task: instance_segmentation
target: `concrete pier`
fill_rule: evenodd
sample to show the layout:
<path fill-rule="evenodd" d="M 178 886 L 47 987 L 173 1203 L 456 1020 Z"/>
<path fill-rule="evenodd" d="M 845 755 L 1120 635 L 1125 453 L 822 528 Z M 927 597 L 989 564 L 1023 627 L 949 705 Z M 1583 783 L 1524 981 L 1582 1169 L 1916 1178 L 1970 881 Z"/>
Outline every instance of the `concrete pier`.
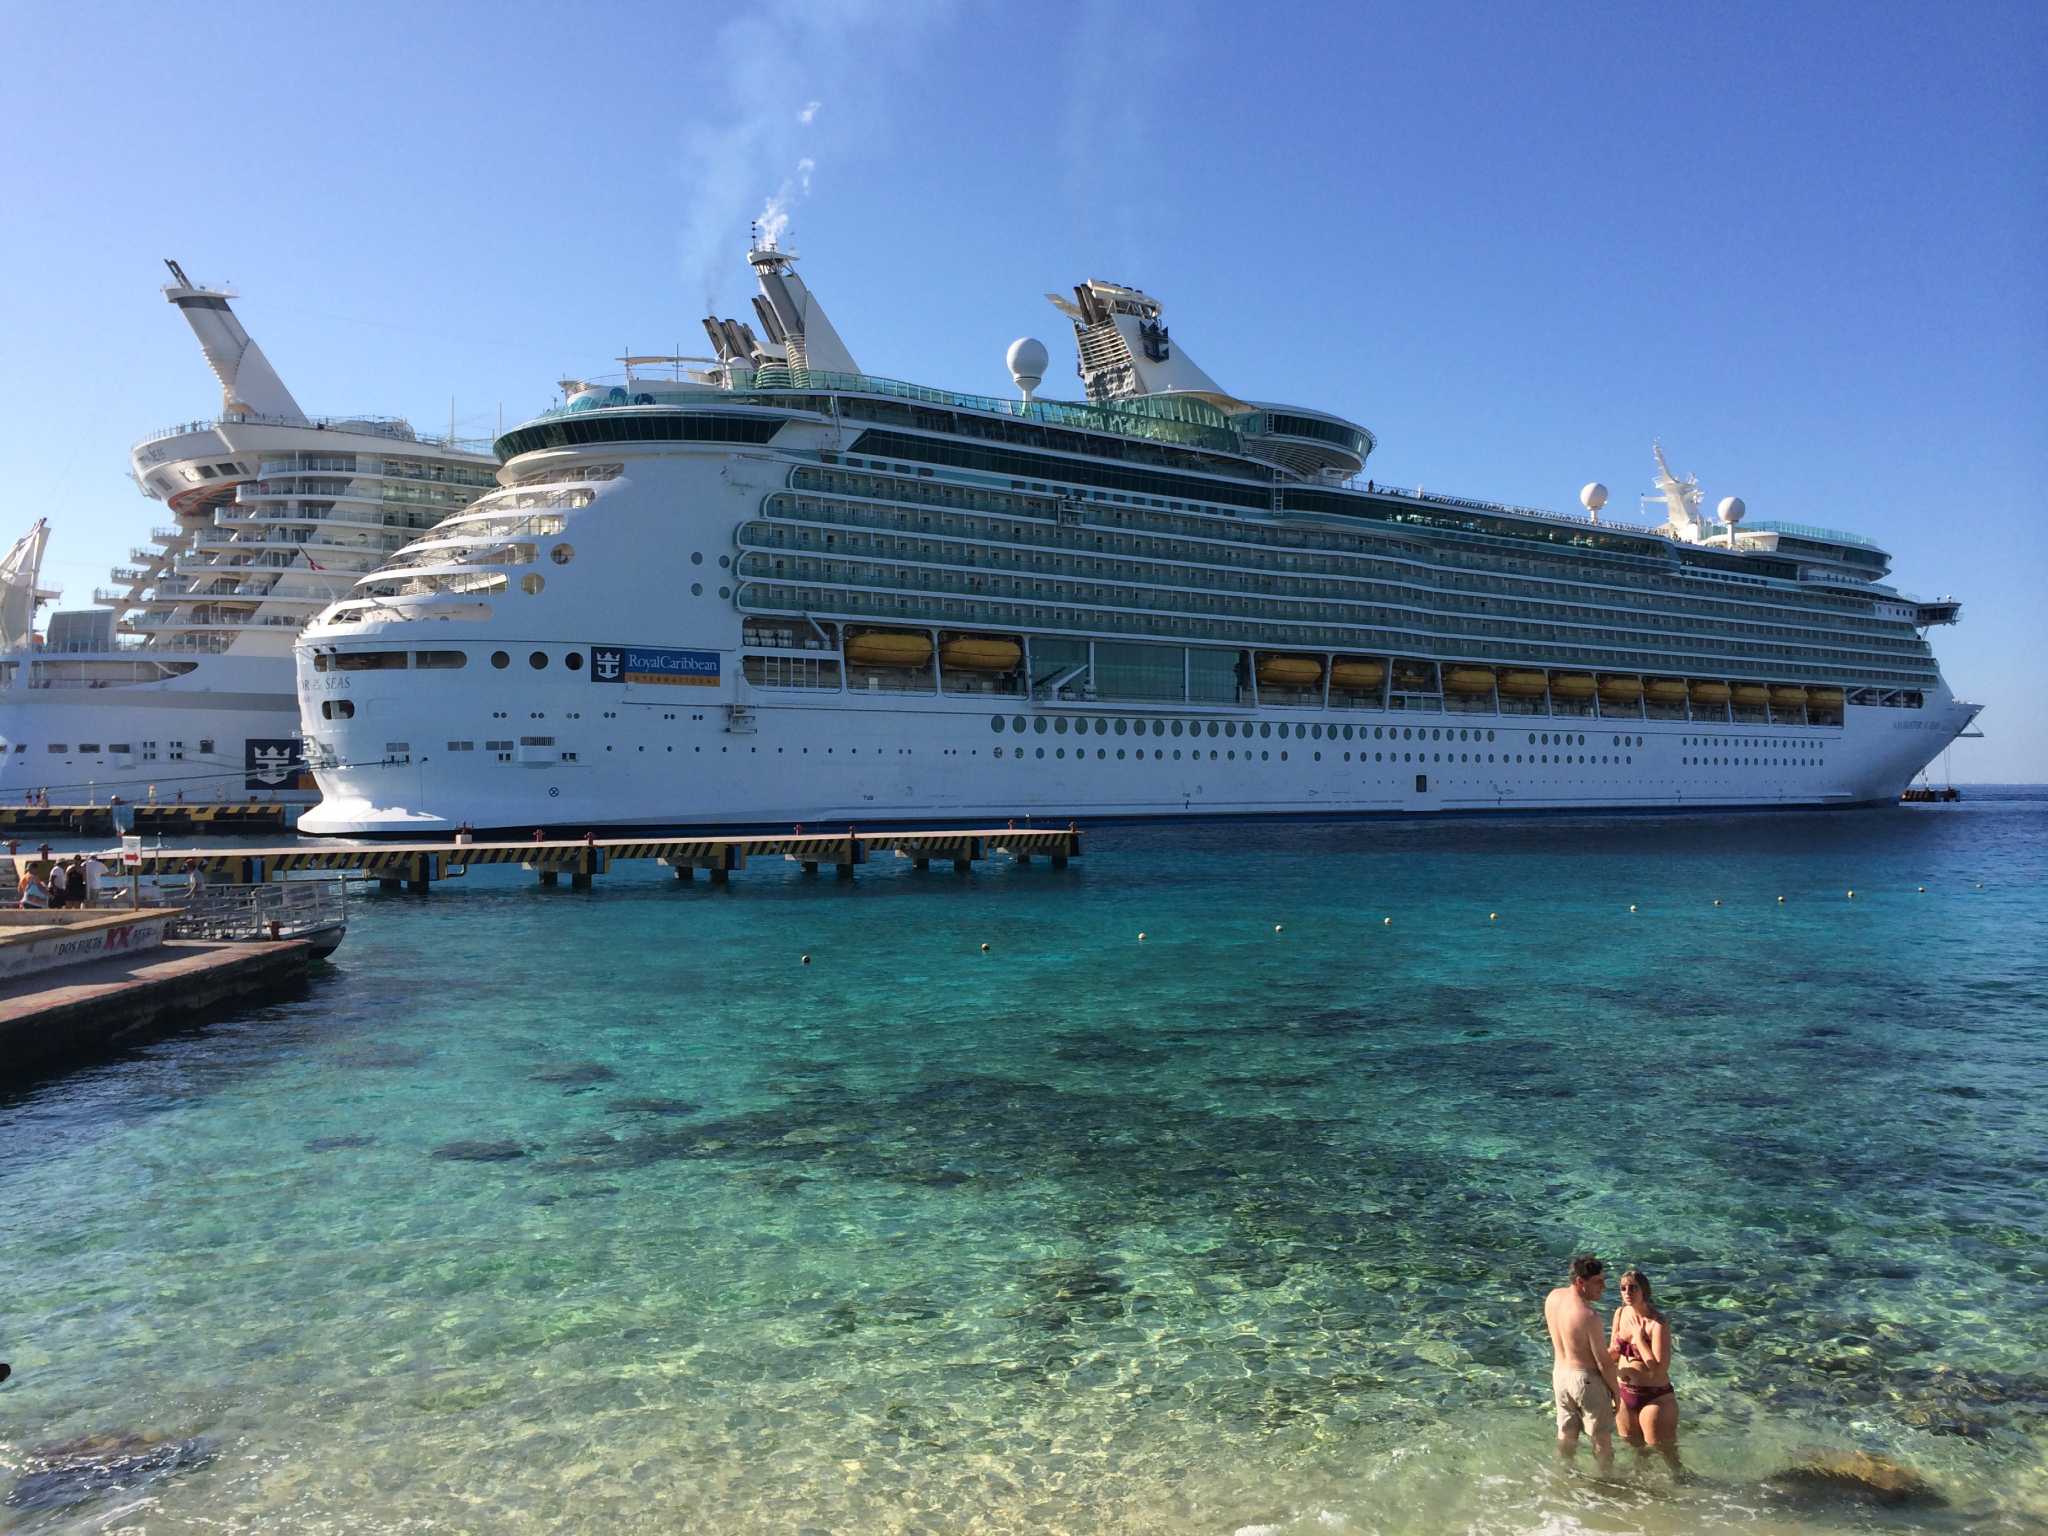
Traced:
<path fill-rule="evenodd" d="M 198 1022 L 244 1002 L 288 992 L 303 983 L 315 949 L 305 941 L 235 943 L 171 940 L 140 954 L 116 956 L 0 985 L 0 1089 L 5 1089 L 173 1028 Z"/>

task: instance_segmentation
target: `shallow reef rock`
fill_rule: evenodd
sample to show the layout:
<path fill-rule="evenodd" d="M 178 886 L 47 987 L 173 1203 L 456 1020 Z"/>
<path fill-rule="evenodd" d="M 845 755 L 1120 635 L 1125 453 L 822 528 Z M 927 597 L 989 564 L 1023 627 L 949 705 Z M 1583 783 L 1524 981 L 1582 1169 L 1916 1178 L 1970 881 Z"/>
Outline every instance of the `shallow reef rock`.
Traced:
<path fill-rule="evenodd" d="M 219 1454 L 215 1442 L 204 1438 L 175 1439 L 149 1434 L 128 1433 L 84 1436 L 31 1450 L 5 1502 L 9 1507 L 42 1511 L 66 1509 L 110 1491 L 131 1489 L 149 1481 L 209 1464 Z"/>
<path fill-rule="evenodd" d="M 431 1157 L 441 1160 L 481 1162 L 509 1161 L 527 1157 L 529 1150 L 524 1144 L 513 1140 L 456 1140 L 434 1148 Z"/>
<path fill-rule="evenodd" d="M 1884 1458 L 1862 1452 L 1818 1452 L 1767 1480 L 1775 1489 L 1793 1496 L 1800 1504 L 1847 1503 L 1900 1508 L 1935 1508 L 1947 1502 L 1924 1476 L 1910 1468 Z"/>

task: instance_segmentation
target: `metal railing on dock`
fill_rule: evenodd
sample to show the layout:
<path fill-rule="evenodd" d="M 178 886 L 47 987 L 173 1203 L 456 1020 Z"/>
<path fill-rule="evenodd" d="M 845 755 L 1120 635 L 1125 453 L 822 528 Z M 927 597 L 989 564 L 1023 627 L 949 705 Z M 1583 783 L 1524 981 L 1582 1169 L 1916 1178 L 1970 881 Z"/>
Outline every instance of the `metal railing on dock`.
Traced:
<path fill-rule="evenodd" d="M 144 849 L 139 873 L 156 877 L 197 869 L 205 879 L 253 885 L 314 875 L 377 880 L 386 889 L 428 890 L 435 882 L 461 877 L 472 866 L 515 865 L 534 871 L 542 885 L 557 885 L 565 874 L 576 888 L 584 888 L 618 862 L 654 861 L 671 869 L 678 880 L 691 880 L 700 869 L 716 884 L 745 869 L 750 859 L 780 857 L 813 872 L 828 864 L 845 878 L 879 855 L 891 855 L 921 869 L 943 861 L 964 872 L 977 861 L 1000 856 L 1024 863 L 1041 856 L 1058 868 L 1083 852 L 1080 831 L 1066 827 L 820 833 L 612 838 L 518 842 L 439 841 L 428 843 L 327 844 L 264 848 Z"/>

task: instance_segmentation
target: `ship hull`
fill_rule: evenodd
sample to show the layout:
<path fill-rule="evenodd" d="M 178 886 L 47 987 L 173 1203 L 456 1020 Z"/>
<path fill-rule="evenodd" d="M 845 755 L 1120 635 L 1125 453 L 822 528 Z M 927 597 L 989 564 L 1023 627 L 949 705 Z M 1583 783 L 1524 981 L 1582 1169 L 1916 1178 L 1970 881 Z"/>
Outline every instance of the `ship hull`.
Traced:
<path fill-rule="evenodd" d="M 298 709 L 290 692 L 291 660 L 279 658 L 206 657 L 194 672 L 167 681 L 103 686 L 10 687 L 0 691 L 0 802 L 18 804 L 31 795 L 46 793 L 53 804 L 184 799 L 188 803 L 230 803 L 255 798 L 305 805 L 318 797 L 297 762 Z"/>
<path fill-rule="evenodd" d="M 1025 817 L 1074 821 L 1558 812 L 1715 812 L 1738 809 L 1842 807 L 1894 802 L 1911 777 L 1966 727 L 1975 709 L 1941 696 L 1920 710 L 1849 708 L 1840 728 L 1281 709 L 1220 716 L 1097 707 L 1033 708 L 1021 700 L 882 702 L 858 700 L 749 704 L 737 720 L 724 705 L 622 705 L 553 746 L 494 754 L 446 750 L 437 716 L 355 680 L 357 709 L 377 720 L 378 745 L 360 744 L 348 765 L 320 769 L 323 802 L 300 819 L 302 832 L 357 836 L 434 835 L 457 827 L 615 829 L 994 823 Z M 522 717 L 591 717 L 589 684 L 563 684 L 524 693 Z"/>

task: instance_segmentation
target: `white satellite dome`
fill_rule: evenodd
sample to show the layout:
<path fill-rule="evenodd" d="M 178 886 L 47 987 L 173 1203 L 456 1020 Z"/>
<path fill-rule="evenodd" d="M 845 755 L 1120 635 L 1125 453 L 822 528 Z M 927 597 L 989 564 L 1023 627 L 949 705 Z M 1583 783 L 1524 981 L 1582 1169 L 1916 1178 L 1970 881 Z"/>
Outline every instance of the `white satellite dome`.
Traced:
<path fill-rule="evenodd" d="M 1731 526 L 1740 522 L 1746 513 L 1746 505 L 1742 498 L 1735 496 L 1722 498 L 1718 505 L 1717 514 L 1720 521 Z"/>
<path fill-rule="evenodd" d="M 1035 338 L 1025 337 L 1013 341 L 1006 354 L 1006 364 L 1016 384 L 1028 400 L 1042 379 L 1049 361 L 1049 354 L 1044 344 Z"/>
<path fill-rule="evenodd" d="M 1579 498 L 1583 506 L 1590 512 L 1596 512 L 1602 509 L 1608 500 L 1609 492 L 1607 486 L 1596 481 L 1587 483 L 1580 491 Z"/>

